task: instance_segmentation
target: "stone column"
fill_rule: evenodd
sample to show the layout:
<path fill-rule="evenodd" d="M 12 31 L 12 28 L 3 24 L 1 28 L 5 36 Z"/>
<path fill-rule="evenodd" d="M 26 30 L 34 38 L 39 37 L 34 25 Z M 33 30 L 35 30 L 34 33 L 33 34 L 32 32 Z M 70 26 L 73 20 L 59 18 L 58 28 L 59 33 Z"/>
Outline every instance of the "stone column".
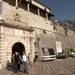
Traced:
<path fill-rule="evenodd" d="M 16 9 L 18 6 L 18 0 L 16 0 Z"/>
<path fill-rule="evenodd" d="M 0 63 L 1 67 L 5 67 L 4 64 L 5 66 L 4 62 L 5 64 L 4 58 L 5 60 L 4 55 L 5 54 L 4 51 L 5 50 L 4 47 L 5 42 L 4 44 L 5 38 L 4 40 L 5 37 L 4 36 L 0 34 Z"/>
<path fill-rule="evenodd" d="M 38 16 L 40 16 L 40 9 L 38 7 Z"/>
<path fill-rule="evenodd" d="M 34 52 L 33 49 L 33 44 L 34 46 L 33 41 L 33 37 L 30 37 L 30 52 L 33 53 Z"/>
<path fill-rule="evenodd" d="M 29 2 L 27 5 L 27 9 L 29 13 L 30 10 L 29 7 L 30 9 L 29 4 Z"/>
<path fill-rule="evenodd" d="M 33 41 L 33 37 L 30 37 L 30 52 L 32 53 L 32 57 L 34 60 L 34 49 L 33 45 L 34 45 Z"/>
<path fill-rule="evenodd" d="M 48 13 L 46 13 L 46 19 L 48 19 Z"/>

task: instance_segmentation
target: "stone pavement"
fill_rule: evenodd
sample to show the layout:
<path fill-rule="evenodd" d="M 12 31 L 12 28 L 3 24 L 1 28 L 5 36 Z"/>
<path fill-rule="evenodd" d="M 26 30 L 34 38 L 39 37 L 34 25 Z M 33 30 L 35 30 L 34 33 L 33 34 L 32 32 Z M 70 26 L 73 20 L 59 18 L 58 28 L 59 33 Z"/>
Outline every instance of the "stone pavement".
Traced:
<path fill-rule="evenodd" d="M 60 60 L 50 61 L 43 62 L 39 62 L 39 66 L 38 67 L 34 67 L 33 65 L 33 67 L 29 67 L 29 71 L 28 75 L 70 75 L 75 75 L 75 58 L 71 58 L 73 59 Z M 14 73 L 11 67 L 8 67 L 8 68 L 0 70 L 0 75 L 26 75 L 28 74 L 23 73 L 23 70 L 20 71 L 22 72 Z"/>

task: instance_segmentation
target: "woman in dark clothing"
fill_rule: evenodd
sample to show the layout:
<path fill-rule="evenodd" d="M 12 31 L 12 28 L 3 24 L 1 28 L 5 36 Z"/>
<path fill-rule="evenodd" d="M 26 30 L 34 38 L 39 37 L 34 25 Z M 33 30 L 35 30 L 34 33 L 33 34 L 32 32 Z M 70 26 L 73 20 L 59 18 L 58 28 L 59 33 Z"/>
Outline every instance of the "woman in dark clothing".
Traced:
<path fill-rule="evenodd" d="M 38 54 L 39 53 L 35 52 L 34 63 L 35 61 L 35 66 L 38 67 Z"/>

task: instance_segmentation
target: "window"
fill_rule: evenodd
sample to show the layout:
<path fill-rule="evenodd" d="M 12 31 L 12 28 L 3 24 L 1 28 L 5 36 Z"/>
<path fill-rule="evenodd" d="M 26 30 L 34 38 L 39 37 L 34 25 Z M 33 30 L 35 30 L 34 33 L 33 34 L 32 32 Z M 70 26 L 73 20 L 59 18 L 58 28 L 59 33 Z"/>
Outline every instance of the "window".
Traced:
<path fill-rule="evenodd" d="M 36 8 L 30 6 L 30 12 L 36 14 L 37 16 L 38 13 Z"/>
<path fill-rule="evenodd" d="M 32 0 L 28 0 L 28 2 L 32 3 Z"/>
<path fill-rule="evenodd" d="M 46 13 L 41 11 L 40 12 L 40 16 L 44 18 L 46 18 Z"/>

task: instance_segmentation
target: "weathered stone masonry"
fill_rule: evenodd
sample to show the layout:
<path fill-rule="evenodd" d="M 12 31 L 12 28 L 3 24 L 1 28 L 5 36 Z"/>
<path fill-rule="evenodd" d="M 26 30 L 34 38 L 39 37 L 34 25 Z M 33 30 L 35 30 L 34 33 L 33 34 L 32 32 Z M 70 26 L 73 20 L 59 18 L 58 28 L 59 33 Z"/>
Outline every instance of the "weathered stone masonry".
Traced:
<path fill-rule="evenodd" d="M 17 3 L 18 0 L 0 0 L 2 3 L 2 19 L 0 21 L 0 64 L 3 68 L 4 67 L 7 65 L 7 61 L 11 62 L 12 48 L 13 45 L 18 42 L 22 43 L 24 45 L 26 53 L 28 54 L 30 51 L 32 54 L 34 59 L 34 53 L 36 50 L 39 54 L 41 58 L 43 54 L 41 48 L 45 46 L 43 45 L 47 45 L 49 49 L 50 48 L 53 48 L 55 53 L 56 54 L 57 54 L 56 47 L 56 41 L 61 41 L 62 45 L 63 50 L 64 49 L 67 48 L 71 48 L 75 49 L 75 33 L 69 29 L 67 33 L 68 35 L 65 34 L 65 31 L 63 27 L 61 27 L 58 23 L 55 30 L 54 29 L 54 22 L 52 21 L 54 16 L 54 15 L 50 13 L 50 9 L 46 6 L 40 3 L 36 0 L 32 0 L 32 3 L 28 2 L 28 0 L 22 0 L 22 2 L 18 4 L 17 5 L 18 1 Z"/>

